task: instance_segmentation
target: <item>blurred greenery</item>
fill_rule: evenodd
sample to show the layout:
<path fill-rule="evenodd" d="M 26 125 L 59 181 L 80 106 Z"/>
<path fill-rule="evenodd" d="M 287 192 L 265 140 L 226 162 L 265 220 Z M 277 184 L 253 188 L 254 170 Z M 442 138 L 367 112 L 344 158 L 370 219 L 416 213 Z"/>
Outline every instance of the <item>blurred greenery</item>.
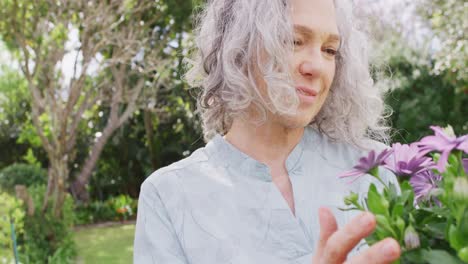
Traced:
<path fill-rule="evenodd" d="M 455 85 L 457 89 L 468 92 L 468 49 L 467 51 L 468 41 L 466 35 L 468 31 L 468 21 L 467 17 L 468 11 L 468 6 L 465 1 L 459 0 L 422 0 L 418 6 L 418 13 L 423 16 L 424 20 L 434 33 L 438 40 L 439 49 L 432 56 L 434 60 L 432 67 L 434 73 L 439 74 L 445 72 L 448 77 L 448 81 Z"/>
<path fill-rule="evenodd" d="M 432 125 L 438 125 L 443 127 L 451 125 L 456 133 L 460 135 L 468 134 L 468 94 L 463 92 L 457 92 L 453 83 L 447 80 L 444 72 L 440 75 L 431 74 L 431 66 L 434 64 L 427 65 L 413 65 L 401 58 L 394 58 L 391 63 L 395 75 L 400 75 L 401 86 L 388 94 L 386 100 L 395 113 L 391 116 L 392 126 L 396 129 L 392 140 L 407 143 L 416 141 L 433 132 L 427 128 Z"/>
<path fill-rule="evenodd" d="M 75 218 L 74 223 L 77 225 L 90 224 L 102 222 L 114 221 L 118 221 L 133 220 L 136 218 L 137 208 L 137 199 L 133 199 L 128 195 L 121 194 L 116 196 L 111 197 L 105 201 L 96 200 L 91 202 L 87 204 L 80 204 L 75 206 Z"/>
<path fill-rule="evenodd" d="M 39 264 L 44 263 L 70 263 L 72 259 L 76 256 L 76 246 L 73 239 L 72 227 L 75 219 L 74 204 L 71 195 L 67 194 L 64 205 L 62 218 L 54 217 L 51 206 L 45 213 L 41 212 L 46 185 L 36 185 L 28 188 L 28 192 L 33 201 L 35 209 L 34 215 L 29 215 L 24 218 L 24 235 L 19 238 L 19 243 L 23 249 L 20 253 L 20 258 L 23 263 L 35 263 Z"/>
<path fill-rule="evenodd" d="M 377 84 L 382 88 L 387 90 L 385 101 L 391 108 L 393 112 L 390 118 L 390 124 L 393 129 L 392 136 L 392 142 L 412 142 L 432 133 L 428 126 L 437 125 L 444 127 L 450 124 L 454 129 L 456 134 L 461 135 L 468 134 L 468 87 L 466 71 L 466 64 L 468 60 L 466 49 L 466 39 L 459 34 L 468 31 L 466 20 L 462 14 L 466 13 L 468 6 L 461 0 L 440 1 L 424 0 L 403 2 L 409 7 L 413 6 L 415 10 L 409 24 L 397 20 L 402 14 L 402 10 L 396 9 L 386 21 L 379 17 L 372 17 L 370 26 L 375 39 L 373 43 L 374 51 L 372 64 L 379 74 L 374 76 L 384 80 Z M 445 19 L 438 19 L 436 24 L 433 20 L 442 14 Z M 422 27 L 415 27 L 419 23 Z"/>
<path fill-rule="evenodd" d="M 24 185 L 27 187 L 35 185 L 46 185 L 47 174 L 46 170 L 37 165 L 27 164 L 15 163 L 0 170 L 0 188 L 10 193 L 14 193 L 14 189 L 15 185 Z"/>
<path fill-rule="evenodd" d="M 2 191 L 0 187 L 0 263 L 10 263 L 14 260 L 13 249 L 14 248 L 13 243 L 10 232 L 11 228 L 11 223 L 13 223 L 15 230 L 15 234 L 17 237 L 22 235 L 24 232 L 24 221 L 25 213 L 22 207 L 22 201 L 11 195 L 7 193 Z"/>

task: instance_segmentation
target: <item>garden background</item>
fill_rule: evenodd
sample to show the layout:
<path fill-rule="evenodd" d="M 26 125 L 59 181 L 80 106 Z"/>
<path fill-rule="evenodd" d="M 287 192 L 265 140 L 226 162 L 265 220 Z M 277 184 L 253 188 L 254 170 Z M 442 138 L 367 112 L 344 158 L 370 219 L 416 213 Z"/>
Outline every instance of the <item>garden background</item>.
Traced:
<path fill-rule="evenodd" d="M 13 263 L 15 253 L 22 263 L 131 263 L 133 238 L 139 188 L 144 179 L 157 169 L 183 158 L 204 144 L 199 120 L 195 112 L 196 90 L 190 89 L 183 78 L 185 70 L 184 60 L 193 49 L 193 17 L 204 0 L 120 0 L 98 1 L 68 0 L 0 0 L 0 263 Z M 360 17 L 365 18 L 361 26 L 367 28 L 372 38 L 372 71 L 378 87 L 386 92 L 386 101 L 392 110 L 390 124 L 393 128 L 392 140 L 402 142 L 412 142 L 430 133 L 429 125 L 452 126 L 457 135 L 468 134 L 468 87 L 467 60 L 468 4 L 462 0 L 354 0 Z M 12 240 L 12 226 L 15 236 Z"/>

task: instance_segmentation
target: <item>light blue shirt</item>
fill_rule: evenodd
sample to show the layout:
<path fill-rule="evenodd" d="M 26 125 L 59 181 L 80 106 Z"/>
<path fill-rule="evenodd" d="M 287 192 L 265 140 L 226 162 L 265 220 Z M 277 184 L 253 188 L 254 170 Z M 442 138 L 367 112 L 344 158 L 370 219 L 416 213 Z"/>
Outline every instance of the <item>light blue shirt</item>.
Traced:
<path fill-rule="evenodd" d="M 360 157 L 368 152 L 347 144 L 334 142 L 313 128 L 307 127 L 300 141 L 286 159 L 286 166 L 292 185 L 295 209 L 295 216 L 272 179 L 268 167 L 243 153 L 218 134 L 204 147 L 197 150 L 185 159 L 158 170 L 145 180 L 141 187 L 138 209 L 134 248 L 134 263 L 139 264 L 159 263 L 164 264 L 190 263 L 195 264 L 219 264 L 223 263 L 242 264 L 281 264 L 285 263 L 310 264 L 319 235 L 318 208 L 324 206 L 332 209 L 340 226 L 349 221 L 358 212 L 350 211 L 342 211 L 337 208 L 346 208 L 342 199 L 352 191 L 363 194 L 367 191 L 370 182 L 376 182 L 369 176 L 364 176 L 350 185 L 348 179 L 339 179 L 337 175 L 352 168 Z M 386 146 L 370 140 L 368 147 L 379 151 Z M 383 177 L 385 181 L 395 181 L 394 176 L 385 171 Z"/>

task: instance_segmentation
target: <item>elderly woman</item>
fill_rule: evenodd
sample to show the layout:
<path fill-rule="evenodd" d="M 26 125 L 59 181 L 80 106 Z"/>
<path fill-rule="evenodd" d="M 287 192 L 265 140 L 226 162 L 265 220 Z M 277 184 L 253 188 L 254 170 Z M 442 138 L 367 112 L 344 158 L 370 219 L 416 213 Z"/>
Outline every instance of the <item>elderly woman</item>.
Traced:
<path fill-rule="evenodd" d="M 182 263 L 207 264 L 213 263 L 258 264 L 293 263 L 390 263 L 399 257 L 400 249 L 396 241 L 388 239 L 364 249 L 357 244 L 375 229 L 376 222 L 373 214 L 341 211 L 343 198 L 351 191 L 363 193 L 370 182 L 363 178 L 349 184 L 336 176 L 351 168 L 361 155 L 372 149 L 381 149 L 386 146 L 374 139 L 385 141 L 387 129 L 383 124 L 383 102 L 371 79 L 367 57 L 367 41 L 363 33 L 355 25 L 349 0 L 210 0 L 201 14 L 196 34 L 198 51 L 187 77 L 193 86 L 202 88 L 199 105 L 207 145 L 194 152 L 191 156 L 155 172 L 142 184 L 139 202 L 134 249 L 134 262 L 138 264 L 153 263 L 173 264 Z M 386 181 L 394 180 L 393 176 L 387 176 Z"/>

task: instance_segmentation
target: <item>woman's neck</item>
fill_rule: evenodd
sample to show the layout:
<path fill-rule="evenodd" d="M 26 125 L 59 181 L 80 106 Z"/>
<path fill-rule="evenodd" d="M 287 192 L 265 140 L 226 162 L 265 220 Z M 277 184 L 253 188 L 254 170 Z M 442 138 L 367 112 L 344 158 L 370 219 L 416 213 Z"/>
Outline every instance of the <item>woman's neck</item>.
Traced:
<path fill-rule="evenodd" d="M 268 121 L 260 125 L 254 124 L 252 122 L 239 118 L 234 120 L 230 129 L 224 138 L 230 143 L 244 153 L 260 162 L 270 165 L 275 165 L 284 164 L 289 154 L 299 142 L 304 132 L 304 127 L 294 128 L 288 128 L 274 121 Z"/>

